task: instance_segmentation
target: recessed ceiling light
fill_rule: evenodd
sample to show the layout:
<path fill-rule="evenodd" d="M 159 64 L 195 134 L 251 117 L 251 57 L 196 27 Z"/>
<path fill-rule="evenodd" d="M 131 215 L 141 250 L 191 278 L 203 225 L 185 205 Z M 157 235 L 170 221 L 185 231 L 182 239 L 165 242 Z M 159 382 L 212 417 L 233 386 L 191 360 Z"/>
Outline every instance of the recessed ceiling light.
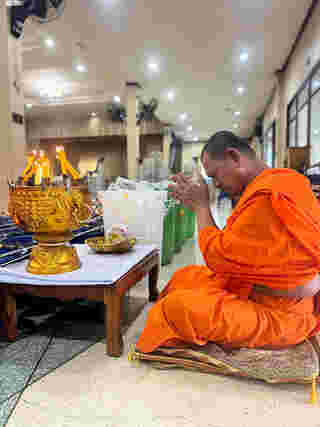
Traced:
<path fill-rule="evenodd" d="M 240 94 L 240 95 L 244 93 L 245 89 L 243 86 L 239 86 L 237 89 L 238 94 Z"/>
<path fill-rule="evenodd" d="M 30 103 L 28 103 L 25 105 L 27 109 L 31 109 L 33 105 Z"/>
<path fill-rule="evenodd" d="M 175 98 L 175 92 L 172 90 L 170 90 L 167 95 L 169 101 L 173 101 Z"/>
<path fill-rule="evenodd" d="M 150 61 L 148 64 L 148 67 L 150 71 L 155 72 L 159 71 L 159 67 L 158 63 L 154 61 Z"/>
<path fill-rule="evenodd" d="M 187 130 L 188 132 L 192 132 L 193 128 L 192 125 L 189 125 L 187 128 Z"/>
<path fill-rule="evenodd" d="M 91 117 L 96 117 L 97 115 L 97 113 L 96 112 L 92 112 L 90 113 Z"/>
<path fill-rule="evenodd" d="M 187 113 L 184 113 L 180 114 L 180 119 L 183 121 L 187 119 Z"/>
<path fill-rule="evenodd" d="M 77 71 L 80 72 L 84 72 L 86 71 L 86 67 L 82 64 L 78 64 L 76 67 Z"/>
<path fill-rule="evenodd" d="M 241 112 L 240 114 L 240 111 L 235 111 L 234 114 L 236 116 L 240 116 Z"/>
<path fill-rule="evenodd" d="M 113 98 L 114 102 L 119 103 L 120 103 L 121 99 L 119 96 L 114 96 Z"/>
<path fill-rule="evenodd" d="M 46 46 L 51 48 L 55 46 L 55 43 L 53 39 L 48 38 L 48 39 L 45 40 L 45 42 Z"/>
<path fill-rule="evenodd" d="M 243 63 L 247 62 L 249 57 L 249 56 L 248 52 L 242 52 L 240 55 L 240 61 Z"/>

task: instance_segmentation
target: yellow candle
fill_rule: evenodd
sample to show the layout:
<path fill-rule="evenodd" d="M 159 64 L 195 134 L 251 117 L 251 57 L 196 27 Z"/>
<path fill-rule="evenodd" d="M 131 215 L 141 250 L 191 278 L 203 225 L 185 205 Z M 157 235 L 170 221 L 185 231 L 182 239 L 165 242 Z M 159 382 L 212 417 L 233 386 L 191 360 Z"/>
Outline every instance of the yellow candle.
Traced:
<path fill-rule="evenodd" d="M 40 157 L 38 161 L 39 164 L 42 169 L 42 177 L 45 179 L 50 178 L 50 162 L 43 151 L 40 151 Z"/>
<path fill-rule="evenodd" d="M 43 175 L 42 172 L 42 166 L 37 162 L 36 166 L 37 166 L 35 177 L 35 185 L 41 185 Z"/>
<path fill-rule="evenodd" d="M 49 159 L 45 159 L 47 160 L 43 162 L 42 166 L 43 178 L 46 179 L 51 177 L 50 174 L 50 164 Z"/>
<path fill-rule="evenodd" d="M 27 164 L 24 171 L 23 172 L 22 177 L 24 178 L 27 174 L 31 172 L 33 165 L 36 159 L 37 153 L 38 152 L 34 150 L 29 156 L 28 154 L 27 160 Z"/>
<path fill-rule="evenodd" d="M 59 159 L 61 167 L 61 170 L 63 175 L 67 175 L 69 173 L 72 177 L 74 179 L 78 179 L 80 178 L 80 174 L 74 169 L 68 161 L 66 157 L 66 154 L 63 147 L 61 146 L 60 146 L 56 148 L 57 154 L 57 158 Z"/>

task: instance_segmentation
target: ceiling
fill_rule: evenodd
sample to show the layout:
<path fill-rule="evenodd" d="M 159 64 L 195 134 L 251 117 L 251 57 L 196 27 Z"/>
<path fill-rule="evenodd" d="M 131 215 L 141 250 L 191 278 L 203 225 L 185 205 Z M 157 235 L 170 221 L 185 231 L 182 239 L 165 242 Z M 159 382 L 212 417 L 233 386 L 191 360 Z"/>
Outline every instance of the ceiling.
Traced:
<path fill-rule="evenodd" d="M 177 131 L 184 132 L 186 139 L 206 138 L 217 130 L 226 129 L 234 130 L 234 124 L 239 123 L 238 134 L 247 135 L 251 132 L 257 116 L 261 115 L 274 87 L 274 71 L 281 68 L 290 50 L 312 0 L 302 0 L 298 2 L 273 0 L 204 0 L 200 1 L 164 0 L 66 0 L 66 6 L 63 16 L 54 22 L 40 25 L 27 20 L 23 40 L 23 79 L 26 103 L 32 103 L 32 108 L 27 110 L 27 117 L 55 116 L 56 114 L 87 115 L 93 110 L 103 114 L 106 102 L 111 102 L 114 96 L 125 98 L 125 81 L 138 81 L 142 87 L 139 95 L 147 101 L 154 97 L 161 101 L 156 113 L 160 119 L 174 124 Z M 44 103 L 39 91 L 50 86 L 64 89 L 57 106 L 49 106 Z M 76 71 L 76 66 L 80 63 L 87 67 L 85 72 Z M 56 45 L 49 48 L 44 41 L 49 37 Z M 240 55 L 245 52 L 249 55 L 247 61 L 241 62 Z M 149 62 L 158 65 L 158 72 L 149 68 Z M 174 91 L 174 100 L 168 100 L 168 91 Z M 240 96 L 236 89 L 241 86 L 246 89 Z M 180 117 L 180 113 L 188 113 L 184 122 Z M 234 117 L 234 111 L 240 111 L 240 116 Z"/>

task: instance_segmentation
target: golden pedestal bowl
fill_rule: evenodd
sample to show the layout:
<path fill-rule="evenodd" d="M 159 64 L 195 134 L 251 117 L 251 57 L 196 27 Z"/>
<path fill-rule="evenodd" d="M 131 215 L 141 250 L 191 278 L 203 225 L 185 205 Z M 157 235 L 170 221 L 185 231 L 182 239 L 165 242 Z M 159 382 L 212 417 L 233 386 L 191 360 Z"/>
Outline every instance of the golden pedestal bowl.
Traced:
<path fill-rule="evenodd" d="M 100 237 L 95 237 L 85 240 L 86 244 L 97 253 L 124 253 L 130 251 L 136 243 L 136 238 L 124 239 L 119 239 L 112 242 L 106 240 L 104 236 L 98 236 Z"/>
<path fill-rule="evenodd" d="M 80 267 L 80 261 L 75 248 L 71 246 L 69 242 L 72 238 L 72 230 L 79 228 L 82 222 L 89 218 L 90 214 L 90 209 L 86 199 L 81 190 L 77 188 L 71 188 L 70 193 L 63 187 L 47 187 L 43 189 L 39 186 L 17 186 L 9 191 L 9 212 L 14 221 L 26 231 L 35 233 L 35 238 L 38 242 L 37 246 L 33 248 L 27 267 L 27 271 L 34 274 L 56 274 L 74 271 Z"/>

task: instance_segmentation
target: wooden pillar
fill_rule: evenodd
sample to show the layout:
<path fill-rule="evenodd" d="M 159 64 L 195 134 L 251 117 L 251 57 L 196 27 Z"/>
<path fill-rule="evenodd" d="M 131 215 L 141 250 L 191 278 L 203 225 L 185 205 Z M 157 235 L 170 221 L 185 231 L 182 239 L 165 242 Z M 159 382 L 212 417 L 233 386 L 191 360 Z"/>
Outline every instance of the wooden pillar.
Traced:
<path fill-rule="evenodd" d="M 135 82 L 131 83 L 128 82 L 126 85 L 127 92 L 126 93 L 127 97 L 126 101 L 127 111 L 126 137 L 127 141 L 127 174 L 128 178 L 133 180 L 137 179 L 138 169 L 138 160 L 140 156 L 140 145 L 139 141 L 140 133 L 139 128 L 137 125 L 137 114 L 138 110 L 137 105 L 137 93 L 140 88 L 139 84 Z"/>

